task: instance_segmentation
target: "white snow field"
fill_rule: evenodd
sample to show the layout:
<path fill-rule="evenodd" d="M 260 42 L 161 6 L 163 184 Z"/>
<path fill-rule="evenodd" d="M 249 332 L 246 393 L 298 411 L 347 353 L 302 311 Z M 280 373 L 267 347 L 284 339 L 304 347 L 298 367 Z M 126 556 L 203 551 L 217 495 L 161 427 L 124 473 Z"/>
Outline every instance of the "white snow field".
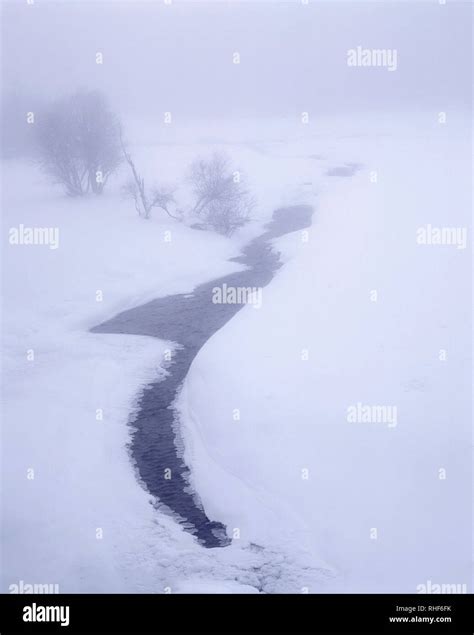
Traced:
<path fill-rule="evenodd" d="M 132 205 L 118 194 L 126 173 L 122 172 L 102 198 L 82 201 L 68 200 L 27 163 L 3 162 L 4 252 L 3 296 L 4 318 L 3 528 L 2 592 L 18 582 L 59 584 L 61 592 L 367 592 L 382 591 L 415 592 L 425 582 L 470 584 L 470 294 L 470 231 L 466 247 L 417 244 L 417 229 L 426 225 L 468 228 L 470 199 L 469 146 L 465 120 L 453 113 L 446 125 L 439 125 L 436 112 L 401 118 L 325 119 L 306 126 L 288 121 L 225 123 L 205 131 L 193 124 L 158 144 L 158 136 L 146 134 L 133 152 L 148 177 L 158 172 L 166 180 L 179 182 L 190 159 L 214 149 L 225 149 L 242 167 L 259 199 L 255 221 L 231 239 L 192 229 L 157 212 L 149 222 L 137 218 Z M 147 337 L 91 334 L 88 329 L 122 310 L 160 296 L 191 291 L 196 285 L 240 268 L 230 261 L 279 206 L 308 203 L 316 208 L 307 241 L 300 231 L 275 241 L 285 263 L 263 294 L 262 308 L 245 307 L 206 343 L 196 358 L 177 401 L 192 480 L 210 518 L 224 522 L 234 539 L 230 548 L 204 549 L 170 517 L 154 509 L 136 476 L 128 455 L 129 419 L 143 387 L 162 372 L 163 351 L 172 344 Z M 9 229 L 20 226 L 59 228 L 59 247 L 8 244 Z M 391 423 L 347 422 L 347 407 L 360 404 L 397 407 Z M 325 176 L 326 170 L 350 163 L 362 165 L 352 177 Z"/>
<path fill-rule="evenodd" d="M 193 482 L 209 514 L 240 530 L 241 542 L 250 541 L 286 554 L 302 546 L 327 563 L 335 575 L 309 591 L 417 593 L 429 581 L 470 586 L 470 544 L 471 462 L 470 407 L 471 251 L 468 243 L 446 246 L 417 244 L 417 229 L 427 226 L 468 228 L 471 190 L 469 123 L 455 115 L 449 128 L 440 126 L 433 114 L 395 122 L 368 119 L 351 137 L 334 137 L 329 148 L 333 164 L 355 161 L 364 165 L 352 179 L 314 178 L 321 192 L 308 242 L 300 231 L 276 243 L 288 260 L 269 287 L 263 290 L 263 308 L 246 307 L 205 345 L 191 366 L 180 401 L 187 438 L 187 462 L 193 466 Z M 348 422 L 348 408 L 360 404 L 396 407 L 384 422 Z M 312 152 L 326 154 L 326 146 L 315 137 Z M 301 587 L 309 586 L 301 572 Z"/>

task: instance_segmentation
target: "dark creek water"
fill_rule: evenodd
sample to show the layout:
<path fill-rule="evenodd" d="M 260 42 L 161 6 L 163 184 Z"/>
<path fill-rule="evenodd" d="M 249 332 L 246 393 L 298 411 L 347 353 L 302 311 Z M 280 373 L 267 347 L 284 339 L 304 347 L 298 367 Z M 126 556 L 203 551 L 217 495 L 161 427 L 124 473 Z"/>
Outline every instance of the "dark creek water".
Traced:
<path fill-rule="evenodd" d="M 227 275 L 196 287 L 191 294 L 180 294 L 160 298 L 124 312 L 92 329 L 94 333 L 117 333 L 152 336 L 179 344 L 168 369 L 169 375 L 148 385 L 140 397 L 138 413 L 132 423 L 131 453 L 141 480 L 150 493 L 176 517 L 206 547 L 224 546 L 229 543 L 224 524 L 208 519 L 196 493 L 191 491 L 188 481 L 189 471 L 179 451 L 179 427 L 172 405 L 194 358 L 205 342 L 240 310 L 244 304 L 213 304 L 213 287 L 264 287 L 270 282 L 281 264 L 278 253 L 270 246 L 269 241 L 285 234 L 308 227 L 311 223 L 312 207 L 302 205 L 275 211 L 271 222 L 265 226 L 266 231 L 243 248 L 242 255 L 232 260 L 249 266 L 247 270 Z M 171 478 L 165 478 L 165 469 L 171 470 Z"/>

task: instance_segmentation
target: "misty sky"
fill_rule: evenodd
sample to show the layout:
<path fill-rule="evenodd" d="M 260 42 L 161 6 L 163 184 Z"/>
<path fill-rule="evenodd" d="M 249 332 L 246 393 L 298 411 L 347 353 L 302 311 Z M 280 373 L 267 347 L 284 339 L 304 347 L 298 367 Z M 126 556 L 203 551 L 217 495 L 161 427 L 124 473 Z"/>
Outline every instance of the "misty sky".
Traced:
<path fill-rule="evenodd" d="M 156 112 L 170 111 L 199 116 L 284 115 L 305 110 L 313 112 L 414 108 L 427 108 L 437 112 L 456 102 L 466 107 L 470 101 L 472 7 L 469 3 L 450 0 L 443 6 L 435 2 L 320 2 L 313 0 L 306 6 L 299 0 L 284 2 L 274 0 L 219 2 L 186 1 L 174 0 L 169 7 L 162 0 L 134 1 L 87 1 L 61 0 L 53 2 L 19 0 L 3 3 L 3 92 L 18 91 L 46 100 L 82 88 L 101 88 L 114 106 L 125 113 L 147 116 Z M 398 49 L 398 71 L 390 72 L 385 68 L 352 68 L 347 66 L 347 50 L 359 46 L 366 48 Z M 232 61 L 233 52 L 239 52 L 242 62 L 236 66 Z M 96 52 L 103 53 L 103 65 L 96 64 Z"/>

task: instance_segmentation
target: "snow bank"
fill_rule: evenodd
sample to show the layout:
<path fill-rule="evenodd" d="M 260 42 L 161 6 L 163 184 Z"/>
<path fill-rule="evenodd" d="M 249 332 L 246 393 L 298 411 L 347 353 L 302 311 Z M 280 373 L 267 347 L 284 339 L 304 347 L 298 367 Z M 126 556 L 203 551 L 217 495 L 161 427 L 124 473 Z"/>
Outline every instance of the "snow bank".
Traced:
<path fill-rule="evenodd" d="M 166 541 L 180 545 L 182 530 L 168 518 L 161 519 L 166 529 L 157 526 L 157 515 L 136 479 L 127 449 L 129 438 L 128 421 L 142 387 L 162 373 L 163 352 L 171 344 L 151 338 L 90 334 L 88 329 L 121 310 L 166 294 L 191 291 L 196 284 L 240 267 L 227 259 L 239 253 L 236 244 L 208 232 L 197 232 L 158 214 L 148 222 L 137 218 L 132 205 L 113 190 L 99 199 L 77 201 L 64 198 L 58 189 L 52 189 L 34 169 L 22 163 L 8 162 L 3 165 L 4 196 L 3 359 L 4 374 L 3 473 L 5 485 L 3 502 L 4 550 L 2 590 L 19 581 L 59 583 L 61 592 L 151 591 L 165 587 L 168 575 L 156 571 L 156 563 L 166 550 Z M 58 228 L 58 246 L 9 244 L 9 230 L 20 226 Z M 182 539 L 189 548 L 195 544 L 187 533 Z"/>
<path fill-rule="evenodd" d="M 352 135 L 344 134 L 348 122 L 330 141 L 315 137 L 299 144 L 307 157 L 318 147 L 312 179 L 322 185 L 314 222 L 308 241 L 298 232 L 277 242 L 287 262 L 263 293 L 263 306 L 257 311 L 247 305 L 201 349 L 190 370 L 179 401 L 186 438 L 186 460 L 193 466 L 192 481 L 211 516 L 238 530 L 242 544 L 253 542 L 291 557 L 303 549 L 312 554 L 305 564 L 325 563 L 336 575 L 311 582 L 310 591 L 377 592 L 414 592 L 428 580 L 470 583 L 470 327 L 470 248 L 417 244 L 417 230 L 428 225 L 469 227 L 470 155 L 465 123 L 452 116 L 449 129 L 438 124 L 433 114 L 388 121 L 351 121 Z M 348 408 L 357 404 L 382 405 L 398 416 L 372 423 L 348 421 Z M 326 169 L 354 161 L 364 166 L 352 179 L 324 177 Z M 292 580 L 282 580 L 280 586 L 294 592 Z M 298 576 L 301 587 L 307 586 L 303 566 Z"/>

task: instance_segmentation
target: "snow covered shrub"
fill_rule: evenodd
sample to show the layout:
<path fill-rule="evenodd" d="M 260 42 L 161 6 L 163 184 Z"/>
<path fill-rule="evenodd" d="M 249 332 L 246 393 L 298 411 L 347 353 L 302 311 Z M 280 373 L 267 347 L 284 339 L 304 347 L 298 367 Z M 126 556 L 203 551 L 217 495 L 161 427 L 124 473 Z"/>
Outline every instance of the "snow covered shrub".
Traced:
<path fill-rule="evenodd" d="M 57 101 L 48 109 L 38 123 L 38 163 L 54 182 L 62 185 L 69 196 L 81 196 L 88 192 L 101 194 L 110 175 L 114 172 L 121 162 L 121 156 L 119 140 L 119 123 L 117 118 L 108 108 L 105 98 L 99 92 L 79 92 L 68 98 Z"/>
<path fill-rule="evenodd" d="M 232 170 L 230 160 L 223 154 L 216 153 L 209 159 L 199 159 L 193 162 L 189 171 L 188 178 L 195 200 L 191 213 L 199 218 L 204 226 L 229 237 L 236 230 L 250 220 L 250 214 L 255 204 L 254 198 L 250 194 L 243 186 L 240 180 L 240 172 Z"/>

